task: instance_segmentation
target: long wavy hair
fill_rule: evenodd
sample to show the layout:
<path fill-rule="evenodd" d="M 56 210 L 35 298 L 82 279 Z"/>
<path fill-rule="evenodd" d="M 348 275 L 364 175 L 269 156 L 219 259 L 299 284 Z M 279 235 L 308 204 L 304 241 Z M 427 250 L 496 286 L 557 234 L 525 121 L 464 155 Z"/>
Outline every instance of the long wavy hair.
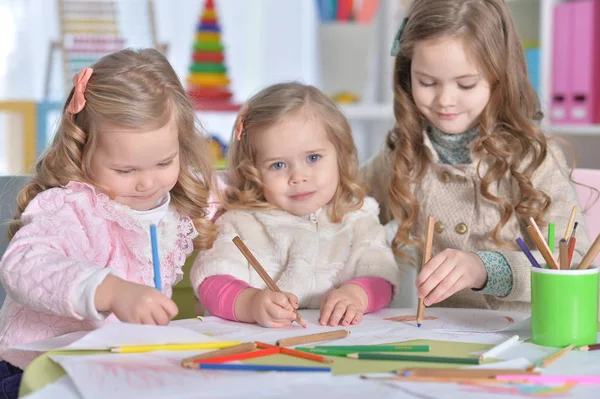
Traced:
<path fill-rule="evenodd" d="M 547 139 L 536 123 L 542 119 L 538 98 L 528 79 L 525 57 L 508 8 L 504 0 L 414 0 L 407 12 L 408 19 L 400 39 L 400 53 L 395 57 L 394 80 L 394 111 L 396 122 L 386 139 L 386 146 L 392 152 L 393 168 L 389 193 L 391 213 L 398 223 L 398 229 L 392 243 L 395 254 L 402 257 L 402 247 L 407 244 L 420 246 L 422 242 L 411 239 L 409 234 L 419 214 L 419 205 L 410 186 L 421 182 L 432 161 L 424 143 L 423 131 L 427 122 L 416 106 L 411 93 L 411 59 L 416 42 L 444 37 L 452 37 L 460 40 L 491 86 L 490 100 L 480 116 L 478 125 L 480 133 L 474 144 L 474 152 L 481 155 L 477 168 L 481 184 L 481 196 L 500 207 L 501 218 L 489 235 L 493 243 L 503 248 L 515 248 L 515 244 L 501 239 L 500 232 L 514 213 L 523 218 L 533 217 L 540 224 L 551 203 L 550 196 L 532 186 L 531 177 L 547 156 Z M 518 183 L 520 195 L 512 201 L 493 195 L 489 189 L 508 175 Z M 483 161 L 490 166 L 482 175 L 480 166 Z M 529 161 L 524 167 L 523 160 Z"/>
<path fill-rule="evenodd" d="M 207 219 L 209 194 L 213 180 L 213 174 L 207 145 L 196 119 L 194 110 L 175 72 L 165 57 L 154 49 L 131 50 L 127 49 L 106 56 L 92 65 L 93 71 L 85 90 L 86 105 L 81 112 L 73 115 L 65 111 L 73 95 L 73 88 L 65 103 L 60 123 L 51 145 L 37 162 L 31 181 L 17 196 L 17 213 L 8 228 L 9 239 L 22 227 L 21 215 L 31 200 L 42 191 L 66 185 L 70 180 L 94 184 L 91 162 L 98 140 L 103 131 L 113 128 L 154 130 L 164 126 L 174 117 L 177 125 L 180 150 L 180 169 L 177 183 L 171 191 L 171 202 L 177 210 L 191 218 L 199 234 L 194 243 L 197 249 L 209 248 L 216 237 L 216 227 Z"/>
<path fill-rule="evenodd" d="M 271 85 L 249 99 L 240 113 L 237 126 L 242 128 L 240 141 L 235 137 L 236 127 L 234 129 L 228 154 L 230 173 L 229 179 L 231 185 L 226 192 L 226 209 L 268 209 L 273 207 L 264 198 L 262 177 L 256 165 L 256 147 L 250 137 L 257 132 L 270 128 L 287 117 L 293 116 L 306 109 L 315 114 L 322 123 L 326 132 L 336 151 L 340 176 L 339 184 L 329 207 L 329 216 L 334 223 L 340 222 L 347 212 L 358 209 L 362 206 L 365 194 L 365 190 L 358 177 L 358 157 L 348 122 L 335 103 L 315 87 L 294 82 Z"/>

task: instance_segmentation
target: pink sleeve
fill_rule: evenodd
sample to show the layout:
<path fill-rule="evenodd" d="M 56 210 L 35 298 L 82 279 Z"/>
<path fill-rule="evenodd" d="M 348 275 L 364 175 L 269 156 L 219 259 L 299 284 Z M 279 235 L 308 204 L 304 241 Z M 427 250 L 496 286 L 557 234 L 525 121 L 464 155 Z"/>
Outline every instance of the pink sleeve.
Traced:
<path fill-rule="evenodd" d="M 379 277 L 373 277 L 370 276 L 366 277 L 362 277 L 351 280 L 343 284 L 355 284 L 361 287 L 366 291 L 368 299 L 368 305 L 364 313 L 369 313 L 377 311 L 387 306 L 391 302 L 393 290 L 393 287 L 391 283 L 384 279 Z"/>
<path fill-rule="evenodd" d="M 199 296 L 202 303 L 210 313 L 215 316 L 234 321 L 238 321 L 235 315 L 235 302 L 239 294 L 245 289 L 251 287 L 249 284 L 230 275 L 217 275 L 206 278 L 201 284 L 199 290 Z"/>
<path fill-rule="evenodd" d="M 72 298 L 73 291 L 81 287 L 98 273 L 103 273 L 104 268 L 97 265 L 90 259 L 102 259 L 109 254 L 109 236 L 104 225 L 90 215 L 91 203 L 90 195 L 86 193 L 72 193 L 69 189 L 55 188 L 39 193 L 29 204 L 21 217 L 24 224 L 10 242 L 0 264 L 0 276 L 4 287 L 12 299 L 21 304 L 37 311 L 82 320 L 83 316 L 74 309 Z M 90 231 L 84 222 L 84 218 L 94 226 L 94 230 Z"/>

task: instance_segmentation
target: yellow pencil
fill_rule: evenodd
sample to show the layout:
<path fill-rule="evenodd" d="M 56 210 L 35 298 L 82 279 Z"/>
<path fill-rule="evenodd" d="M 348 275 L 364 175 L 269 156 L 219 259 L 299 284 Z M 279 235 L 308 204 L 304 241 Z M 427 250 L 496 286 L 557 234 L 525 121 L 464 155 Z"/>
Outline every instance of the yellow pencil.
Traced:
<path fill-rule="evenodd" d="M 241 342 L 229 342 L 226 341 L 222 342 L 207 342 L 183 344 L 174 344 L 152 345 L 124 346 L 111 348 L 111 352 L 122 353 L 140 353 L 154 351 L 175 351 L 198 350 L 202 350 L 221 349 L 241 344 Z"/>

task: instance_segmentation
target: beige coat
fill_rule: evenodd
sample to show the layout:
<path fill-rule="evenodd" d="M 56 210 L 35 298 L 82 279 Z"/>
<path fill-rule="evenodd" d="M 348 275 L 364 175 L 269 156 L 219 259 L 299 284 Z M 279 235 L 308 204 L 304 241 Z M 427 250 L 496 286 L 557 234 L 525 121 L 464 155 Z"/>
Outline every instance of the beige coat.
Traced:
<path fill-rule="evenodd" d="M 510 265 L 513 278 L 512 292 L 507 297 L 496 297 L 467 289 L 461 291 L 441 303 L 441 306 L 513 310 L 518 311 L 528 311 L 530 300 L 530 264 L 523 252 L 500 249 L 491 242 L 490 233 L 500 219 L 500 209 L 480 195 L 480 180 L 477 176 L 476 167 L 479 159 L 475 153 L 471 154 L 472 164 L 450 165 L 438 163 L 438 156 L 425 133 L 425 146 L 429 149 L 433 161 L 422 182 L 414 191 L 420 206 L 419 216 L 412 233 L 414 237 L 423 237 L 427 216 L 434 216 L 437 221 L 433 243 L 433 256 L 448 247 L 466 251 L 488 250 L 500 252 Z M 577 247 L 572 262 L 577 263 L 588 248 L 589 244 L 585 225 L 574 187 L 568 176 L 568 169 L 563 152 L 555 143 L 550 143 L 548 156 L 532 177 L 533 186 L 542 190 L 553 199 L 544 221 L 555 222 L 557 249 L 560 237 L 564 235 L 572 207 L 577 206 L 578 210 L 576 219 L 579 223 L 577 234 Z M 361 169 L 363 176 L 370 184 L 373 195 L 381 205 L 380 217 L 383 224 L 390 222 L 388 193 L 393 165 L 393 155 L 386 149 L 366 163 Z M 526 230 L 528 224 L 514 213 L 501 232 L 501 237 L 509 242 L 521 236 L 529 248 L 535 248 Z M 519 195 L 517 182 L 507 177 L 489 189 L 493 194 L 502 198 L 513 199 Z M 538 262 L 545 263 L 539 251 L 532 251 Z M 396 231 L 398 225 L 393 220 L 386 228 Z M 482 162 L 480 174 L 484 174 L 488 166 Z M 420 265 L 422 260 L 418 254 L 415 264 Z M 547 235 L 547 228 L 540 227 L 543 234 Z M 409 248 L 412 253 L 417 252 Z"/>
<path fill-rule="evenodd" d="M 280 210 L 228 211 L 216 221 L 219 231 L 218 236 L 212 248 L 199 253 L 192 267 L 191 280 L 196 293 L 203 280 L 211 276 L 229 274 L 257 288 L 264 288 L 265 284 L 232 242 L 236 235 L 241 238 L 282 291 L 290 292 L 296 295 L 302 308 L 319 308 L 321 300 L 326 292 L 356 277 L 372 276 L 381 277 L 393 284 L 396 293 L 400 278 L 400 270 L 386 239 L 385 231 L 378 218 L 379 206 L 373 198 L 366 198 L 361 209 L 347 214 L 340 223 L 331 223 L 325 210 L 319 211 L 306 217 L 299 217 Z"/>

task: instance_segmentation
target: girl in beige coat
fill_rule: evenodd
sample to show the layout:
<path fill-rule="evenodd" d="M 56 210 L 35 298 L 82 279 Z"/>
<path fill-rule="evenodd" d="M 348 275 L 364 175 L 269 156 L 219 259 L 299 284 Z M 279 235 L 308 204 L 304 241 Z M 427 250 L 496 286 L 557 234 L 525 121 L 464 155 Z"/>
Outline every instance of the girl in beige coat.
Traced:
<path fill-rule="evenodd" d="M 530 263 L 514 242 L 520 235 L 531 249 L 535 248 L 526 231 L 528 220 L 532 216 L 544 232 L 548 222 L 555 222 L 557 234 L 564 234 L 571 209 L 578 204 L 564 156 L 559 147 L 540 131 L 538 123 L 542 117 L 537 97 L 528 79 L 524 55 L 507 6 L 503 0 L 414 0 L 395 38 L 392 51 L 395 56 L 394 81 L 394 109 L 396 124 L 387 136 L 385 149 L 363 167 L 362 172 L 372 187 L 372 195 L 382 204 L 381 221 L 394 231 L 392 246 L 401 264 L 420 264 L 419 255 L 427 216 L 436 217 L 433 257 L 419 272 L 416 281 L 418 295 L 427 305 L 518 310 L 528 310 L 530 298 Z M 579 209 L 577 247 L 573 262 L 578 262 L 589 244 Z M 544 263 L 538 251 L 532 251 L 538 262 Z"/>
<path fill-rule="evenodd" d="M 333 326 L 359 323 L 363 314 L 387 306 L 399 281 L 399 270 L 378 218 L 379 208 L 375 200 L 367 197 L 358 180 L 357 154 L 348 123 L 334 103 L 314 87 L 289 82 L 268 87 L 250 99 L 240 112 L 229 150 L 230 184 L 225 206 L 227 210 L 216 222 L 219 232 L 213 248 L 200 253 L 193 266 L 191 274 L 192 283 L 202 302 L 211 314 L 229 319 L 275 327 L 288 326 L 295 317 L 293 310 L 299 308 L 320 308 L 319 323 Z M 238 235 L 259 260 L 284 293 L 271 292 L 231 241 Z"/>

